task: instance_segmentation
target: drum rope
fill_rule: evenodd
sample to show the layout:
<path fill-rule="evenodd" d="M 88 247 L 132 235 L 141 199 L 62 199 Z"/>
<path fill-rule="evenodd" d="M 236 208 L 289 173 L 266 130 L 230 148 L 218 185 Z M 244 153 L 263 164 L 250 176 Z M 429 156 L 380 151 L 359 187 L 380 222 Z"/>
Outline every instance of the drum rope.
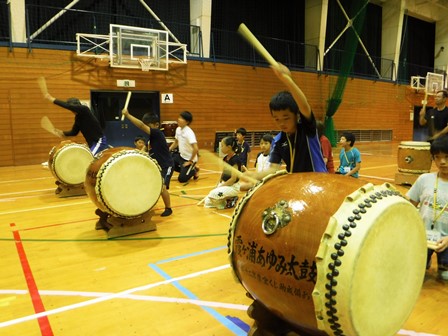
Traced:
<path fill-rule="evenodd" d="M 433 219 L 431 227 L 431 230 L 434 230 L 434 227 L 436 222 L 444 212 L 448 205 L 448 202 L 443 206 L 438 214 L 437 213 L 437 202 L 438 184 L 438 180 L 439 178 L 437 173 L 435 184 L 434 186 L 433 197 Z"/>

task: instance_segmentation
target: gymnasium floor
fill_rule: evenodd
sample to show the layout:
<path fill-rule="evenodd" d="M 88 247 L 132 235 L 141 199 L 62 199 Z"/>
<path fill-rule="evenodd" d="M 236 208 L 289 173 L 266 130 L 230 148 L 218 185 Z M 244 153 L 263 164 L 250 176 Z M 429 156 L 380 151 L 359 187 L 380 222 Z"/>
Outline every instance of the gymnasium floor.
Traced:
<path fill-rule="evenodd" d="M 208 209 L 196 204 L 215 186 L 220 174 L 217 163 L 201 161 L 200 179 L 182 184 L 173 176 L 170 191 L 174 214 L 164 218 L 159 216 L 163 209 L 161 198 L 153 208 L 155 214 L 152 218 L 158 230 L 112 239 L 102 230 L 94 230 L 98 218 L 95 214 L 96 205 L 86 196 L 60 198 L 55 195 L 55 180 L 50 171 L 40 165 L 0 168 L 0 247 L 2 251 L 0 289 L 0 335 L 200 335 L 246 335 L 252 322 L 245 311 L 251 302 L 245 295 L 245 290 L 232 276 L 227 254 L 227 237 L 233 209 L 222 210 Z M 419 299 L 411 315 L 397 335 L 448 335 L 448 284 L 436 280 L 436 271 L 432 267 L 426 276 Z M 397 143 L 356 143 L 362 154 L 361 178 L 374 184 L 393 183 L 397 168 Z M 402 193 L 406 192 L 407 186 L 396 186 Z M 336 160 L 339 149 L 334 149 Z M 251 157 L 259 150 L 254 149 Z"/>

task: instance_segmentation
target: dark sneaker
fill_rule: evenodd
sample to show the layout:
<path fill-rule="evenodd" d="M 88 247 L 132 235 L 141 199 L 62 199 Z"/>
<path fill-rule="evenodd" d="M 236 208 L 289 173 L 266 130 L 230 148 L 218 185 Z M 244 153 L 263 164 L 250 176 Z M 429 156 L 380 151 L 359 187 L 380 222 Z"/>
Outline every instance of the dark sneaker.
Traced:
<path fill-rule="evenodd" d="M 195 171 L 195 173 L 193 179 L 196 180 L 199 178 L 199 172 L 200 168 L 196 166 Z"/>
<path fill-rule="evenodd" d="M 165 211 L 160 215 L 163 217 L 170 216 L 173 212 L 171 208 L 166 208 Z"/>

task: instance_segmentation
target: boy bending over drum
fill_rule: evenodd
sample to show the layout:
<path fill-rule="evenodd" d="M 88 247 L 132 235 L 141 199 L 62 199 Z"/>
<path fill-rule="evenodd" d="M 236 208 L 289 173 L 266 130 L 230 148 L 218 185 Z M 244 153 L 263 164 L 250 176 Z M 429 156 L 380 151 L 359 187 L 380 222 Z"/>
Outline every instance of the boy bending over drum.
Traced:
<path fill-rule="evenodd" d="M 159 128 L 160 123 L 159 118 L 157 115 L 147 113 L 143 115 L 142 120 L 140 120 L 131 115 L 127 109 L 123 109 L 122 114 L 128 118 L 134 125 L 149 135 L 149 139 L 147 148 L 150 148 L 149 152 L 152 158 L 154 158 L 160 166 L 162 170 L 163 185 L 161 194 L 165 207 L 165 211 L 160 215 L 164 217 L 172 214 L 170 195 L 168 191 L 172 175 L 173 175 L 173 167 L 174 163 L 170 153 L 169 148 L 164 133 Z"/>

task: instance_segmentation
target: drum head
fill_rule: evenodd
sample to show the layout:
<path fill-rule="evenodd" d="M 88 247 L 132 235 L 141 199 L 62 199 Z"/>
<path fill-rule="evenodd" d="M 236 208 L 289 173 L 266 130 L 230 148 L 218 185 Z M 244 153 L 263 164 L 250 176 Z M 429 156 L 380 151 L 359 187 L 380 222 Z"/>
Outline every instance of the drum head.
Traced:
<path fill-rule="evenodd" d="M 364 240 L 355 264 L 352 285 L 351 298 L 347 298 L 347 302 L 350 306 L 356 334 L 375 335 L 394 335 L 406 321 L 410 314 L 419 295 L 423 279 L 426 259 L 426 249 L 423 242 L 424 236 L 419 228 L 409 229 L 409 226 L 415 225 L 423 227 L 417 212 L 405 203 L 401 203 L 390 207 L 375 218 L 375 223 Z M 394 239 L 404 235 L 407 239 Z"/>
<path fill-rule="evenodd" d="M 76 185 L 84 183 L 86 172 L 94 157 L 86 145 L 71 143 L 64 146 L 55 153 L 52 165 L 52 169 L 59 180 L 68 185 Z"/>
<path fill-rule="evenodd" d="M 377 191 L 370 195 L 379 195 L 375 202 L 360 208 L 358 202 L 370 198 L 365 196 L 360 200 L 345 203 L 331 219 L 317 256 L 318 262 L 318 279 L 313 296 L 315 301 L 318 320 L 325 322 L 319 327 L 331 335 L 336 329 L 346 335 L 394 335 L 407 320 L 419 296 L 425 270 L 426 254 L 424 225 L 419 214 L 413 205 L 399 196 L 383 190 L 381 193 Z M 359 220 L 354 220 L 354 214 L 360 214 Z M 320 262 L 324 249 L 326 255 Z M 358 209 L 366 209 L 364 213 Z M 331 234 L 332 238 L 326 240 Z"/>
<path fill-rule="evenodd" d="M 98 175 L 95 189 L 101 200 L 111 213 L 123 217 L 134 217 L 142 214 L 151 209 L 156 203 L 160 197 L 162 186 L 162 179 L 159 167 L 156 162 L 147 155 L 135 150 L 127 150 L 115 154 L 104 163 Z"/>
<path fill-rule="evenodd" d="M 430 143 L 428 142 L 410 141 L 403 141 L 399 144 L 402 146 L 413 147 L 430 147 Z"/>

